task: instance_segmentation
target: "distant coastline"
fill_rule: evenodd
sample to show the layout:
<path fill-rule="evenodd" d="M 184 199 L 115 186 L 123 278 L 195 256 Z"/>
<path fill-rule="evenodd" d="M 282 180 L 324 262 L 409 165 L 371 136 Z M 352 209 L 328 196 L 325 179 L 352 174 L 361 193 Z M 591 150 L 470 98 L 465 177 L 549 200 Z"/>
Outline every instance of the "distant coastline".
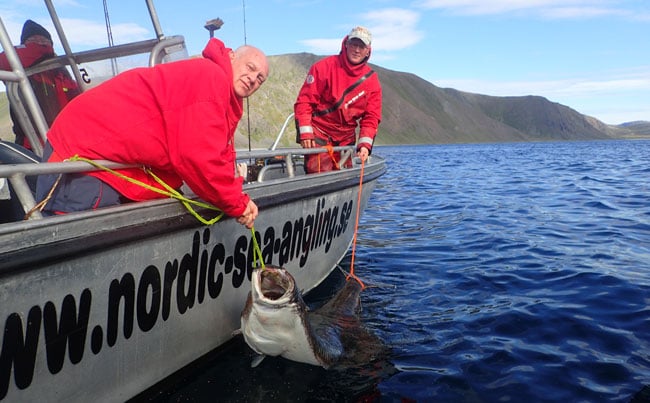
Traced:
<path fill-rule="evenodd" d="M 627 122 L 619 125 L 609 125 L 593 117 L 584 115 L 569 107 L 538 96 L 497 97 L 459 91 L 451 88 L 440 88 L 413 74 L 390 70 L 374 65 L 381 82 L 383 90 L 383 116 L 376 141 L 377 145 L 410 144 L 435 144 L 586 140 L 609 139 L 641 139 L 650 138 L 650 121 Z M 272 74 L 258 92 L 250 98 L 236 136 L 236 146 L 247 147 L 249 143 L 248 127 L 250 122 L 250 144 L 254 147 L 267 147 L 272 144 L 287 118 L 293 111 L 293 102 L 310 65 L 322 57 L 307 53 L 269 56 Z M 6 93 L 0 92 L 0 139 L 13 141 L 12 127 Z M 279 146 L 296 146 L 291 124 L 283 136 Z M 250 118 L 246 113 L 250 109 Z"/>

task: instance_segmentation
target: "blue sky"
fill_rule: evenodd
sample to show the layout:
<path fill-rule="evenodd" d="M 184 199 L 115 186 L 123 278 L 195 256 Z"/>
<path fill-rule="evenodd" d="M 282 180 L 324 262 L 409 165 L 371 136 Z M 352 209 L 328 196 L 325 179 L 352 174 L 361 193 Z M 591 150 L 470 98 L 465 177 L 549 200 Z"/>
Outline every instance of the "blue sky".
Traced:
<path fill-rule="evenodd" d="M 226 22 L 216 34 L 229 46 L 236 47 L 246 42 L 259 47 L 270 55 L 305 52 L 326 55 L 338 52 L 341 40 L 355 24 L 368 27 L 374 36 L 371 62 L 389 69 L 412 73 L 440 87 L 449 87 L 468 92 L 501 96 L 539 95 L 611 124 L 650 119 L 650 2 L 643 0 L 378 0 L 370 1 L 304 0 L 181 1 L 162 0 L 155 3 L 164 33 L 171 35 L 184 35 L 190 54 L 198 54 L 208 39 L 208 31 L 202 28 L 206 20 L 219 17 Z M 74 50 L 106 45 L 106 35 L 102 0 L 55 0 L 55 5 Z M 153 33 L 144 0 L 107 0 L 115 43 L 151 38 Z M 14 42 L 18 41 L 22 24 L 26 18 L 31 18 L 53 30 L 42 0 L 2 0 L 0 15 Z"/>

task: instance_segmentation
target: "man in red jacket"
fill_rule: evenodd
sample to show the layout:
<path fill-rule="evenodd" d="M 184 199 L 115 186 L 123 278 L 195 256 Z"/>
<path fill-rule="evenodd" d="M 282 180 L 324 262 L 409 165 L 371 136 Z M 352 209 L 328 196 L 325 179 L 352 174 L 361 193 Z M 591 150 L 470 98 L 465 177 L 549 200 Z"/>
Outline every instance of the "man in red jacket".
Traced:
<path fill-rule="evenodd" d="M 356 144 L 358 156 L 365 161 L 371 151 L 381 117 L 382 90 L 376 74 L 367 64 L 371 53 L 372 35 L 365 27 L 356 27 L 343 39 L 340 53 L 323 59 L 312 65 L 295 102 L 294 109 L 299 142 L 303 148 L 321 147 L 326 145 L 339 146 Z M 306 168 L 308 173 L 327 171 L 338 169 L 339 153 L 324 153 L 305 156 Z M 357 126 L 360 126 L 359 139 L 356 139 Z"/>
<path fill-rule="evenodd" d="M 268 77 L 268 63 L 265 54 L 253 46 L 243 46 L 234 51 L 228 48 L 218 39 L 212 37 L 203 51 L 203 57 L 127 71 L 79 95 L 63 110 L 50 129 L 44 153 L 48 161 L 61 161 L 76 155 L 92 159 L 103 159 L 150 168 L 153 173 L 171 187 L 179 188 L 184 182 L 199 196 L 250 228 L 258 213 L 257 205 L 242 191 L 243 178 L 235 176 L 235 156 L 234 133 L 243 113 L 243 99 L 254 93 Z M 125 200 L 138 201 L 165 197 L 107 172 L 100 171 L 87 174 L 64 175 L 44 209 L 46 214 L 57 214 L 117 204 Z M 157 188 L 163 187 L 141 168 L 120 170 L 124 175 Z M 38 180 L 37 200 L 44 200 L 57 178 L 52 175 L 41 175 Z"/>
<path fill-rule="evenodd" d="M 80 92 L 77 85 L 65 68 L 61 67 L 34 74 L 29 77 L 30 82 L 48 125 L 51 125 L 57 115 L 70 100 Z M 55 57 L 51 35 L 44 27 L 31 20 L 27 20 L 23 26 L 21 34 L 21 44 L 14 48 L 24 68 L 32 66 L 47 59 Z M 11 117 L 14 123 L 13 128 L 16 143 L 31 149 L 31 147 L 22 127 L 16 119 L 14 109 L 10 108 Z M 12 70 L 6 55 L 3 51 L 0 55 L 0 70 Z"/>

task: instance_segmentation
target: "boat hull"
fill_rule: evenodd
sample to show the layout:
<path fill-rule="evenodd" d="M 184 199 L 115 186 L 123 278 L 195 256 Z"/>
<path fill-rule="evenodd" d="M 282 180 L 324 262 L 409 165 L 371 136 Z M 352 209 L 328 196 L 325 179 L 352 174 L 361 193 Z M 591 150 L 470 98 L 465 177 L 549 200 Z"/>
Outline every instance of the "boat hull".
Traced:
<path fill-rule="evenodd" d="M 250 285 L 250 274 L 257 264 L 253 251 L 253 233 L 230 218 L 225 218 L 210 226 L 201 225 L 175 201 L 159 200 L 58 217 L 0 226 L 0 319 L 4 325 L 0 348 L 0 400 L 89 400 L 122 401 L 134 396 L 231 339 L 239 326 L 239 319 Z M 252 184 L 245 189 L 261 208 L 255 224 L 255 234 L 265 262 L 287 268 L 304 291 L 309 291 L 323 280 L 346 253 L 353 238 L 357 207 L 363 210 L 378 178 L 385 170 L 383 162 L 369 167 L 359 198 L 359 170 Z"/>

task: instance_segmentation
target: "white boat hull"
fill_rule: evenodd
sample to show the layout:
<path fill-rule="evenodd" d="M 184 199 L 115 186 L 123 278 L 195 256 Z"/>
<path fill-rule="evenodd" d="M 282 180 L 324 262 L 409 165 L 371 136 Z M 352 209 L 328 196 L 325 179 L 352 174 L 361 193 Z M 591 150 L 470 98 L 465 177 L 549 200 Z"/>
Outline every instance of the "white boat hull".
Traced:
<path fill-rule="evenodd" d="M 228 217 L 209 227 L 201 225 L 176 202 L 166 200 L 130 204 L 108 209 L 0 226 L 0 325 L 4 326 L 0 341 L 0 400 L 19 401 L 54 400 L 59 401 L 122 401 L 134 396 L 231 339 L 239 324 L 239 319 L 250 285 L 250 274 L 254 266 L 252 232 Z M 326 277 L 346 253 L 353 237 L 357 207 L 359 169 L 346 172 L 298 177 L 294 179 L 249 185 L 246 190 L 258 203 L 260 211 L 255 227 L 264 259 L 267 263 L 287 267 L 305 292 L 312 289 Z M 362 212 L 378 177 L 385 171 L 382 160 L 374 169 L 369 164 L 361 198 Z"/>

